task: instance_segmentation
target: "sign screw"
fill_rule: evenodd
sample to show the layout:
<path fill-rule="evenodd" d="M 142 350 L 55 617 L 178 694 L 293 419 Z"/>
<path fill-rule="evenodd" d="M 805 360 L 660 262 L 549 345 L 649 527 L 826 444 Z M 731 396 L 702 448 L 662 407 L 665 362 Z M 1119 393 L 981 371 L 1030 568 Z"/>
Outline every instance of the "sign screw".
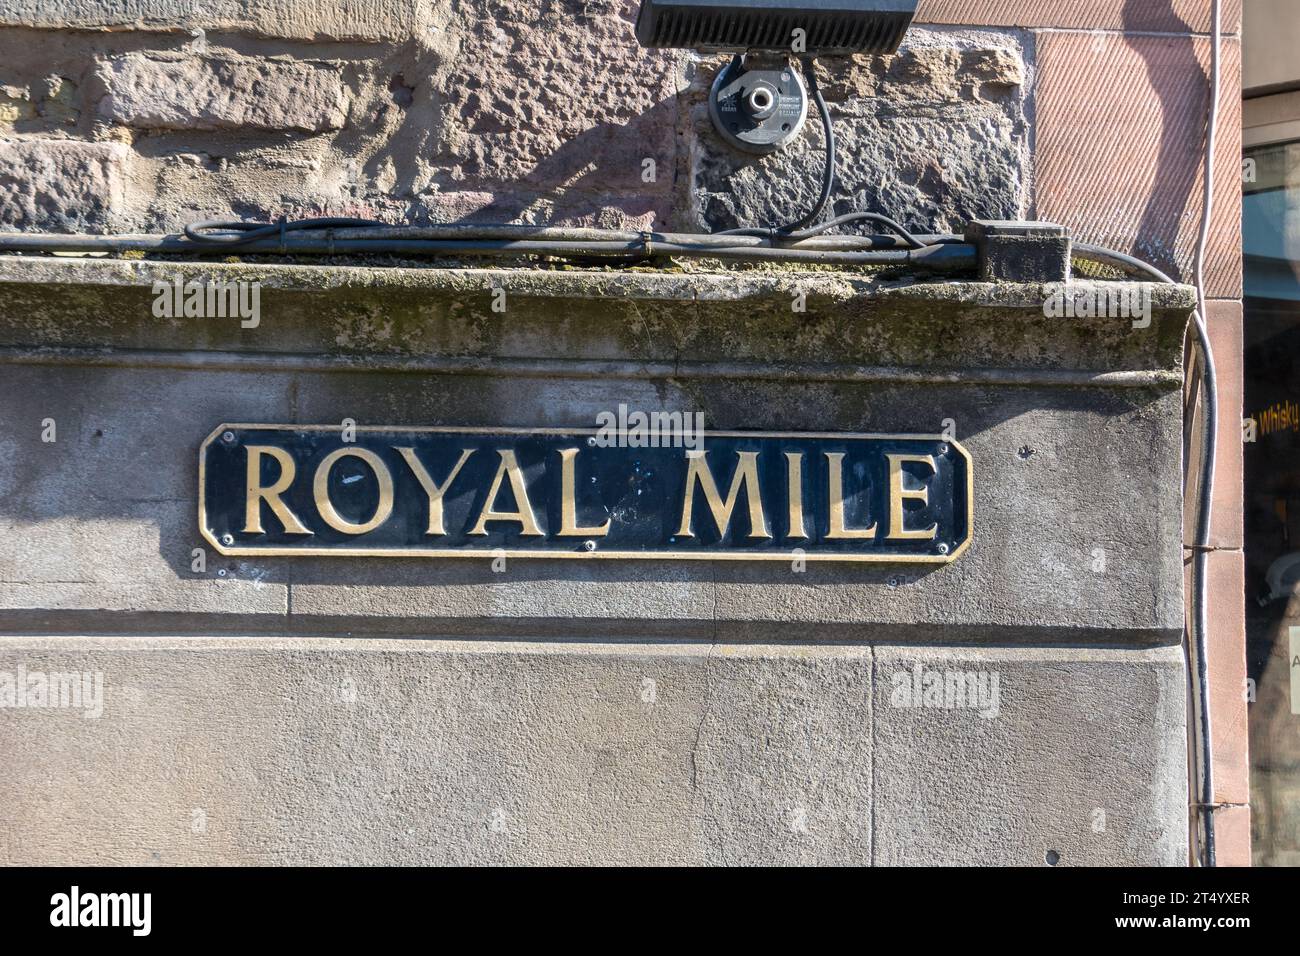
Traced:
<path fill-rule="evenodd" d="M 233 535 L 228 533 L 222 535 L 220 539 L 221 543 L 225 546 L 230 546 L 234 544 L 234 540 Z"/>
<path fill-rule="evenodd" d="M 222 441 L 228 443 L 232 443 L 235 439 L 235 434 L 231 431 L 228 430 L 223 433 L 221 437 Z"/>
<path fill-rule="evenodd" d="M 945 555 L 949 553 L 950 549 L 949 545 L 945 543 L 940 543 L 937 548 L 938 554 Z"/>
<path fill-rule="evenodd" d="M 596 542 L 593 540 L 586 540 L 583 545 L 584 550 L 588 552 L 593 552 L 596 550 L 597 546 Z"/>
<path fill-rule="evenodd" d="M 587 438 L 587 445 L 590 447 L 595 447 L 597 443 L 596 436 L 592 436 Z"/>

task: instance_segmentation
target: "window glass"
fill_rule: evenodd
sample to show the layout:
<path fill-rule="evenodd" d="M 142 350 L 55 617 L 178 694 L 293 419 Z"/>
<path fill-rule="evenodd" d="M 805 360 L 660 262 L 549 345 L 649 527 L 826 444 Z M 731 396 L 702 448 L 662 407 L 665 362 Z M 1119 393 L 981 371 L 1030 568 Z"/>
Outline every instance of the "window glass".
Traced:
<path fill-rule="evenodd" d="M 1245 152 L 1243 216 L 1245 373 L 1244 378 L 1246 612 L 1249 721 L 1254 861 L 1257 865 L 1300 865 L 1300 279 L 1300 142 L 1252 148 Z"/>

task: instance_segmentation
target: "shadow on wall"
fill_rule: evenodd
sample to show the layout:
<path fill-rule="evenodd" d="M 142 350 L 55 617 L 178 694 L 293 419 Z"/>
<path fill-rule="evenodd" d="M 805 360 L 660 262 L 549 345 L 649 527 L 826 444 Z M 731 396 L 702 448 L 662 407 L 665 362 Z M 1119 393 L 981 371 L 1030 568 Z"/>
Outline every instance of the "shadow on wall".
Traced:
<path fill-rule="evenodd" d="M 361 158 L 361 181 L 371 184 L 372 193 L 357 196 L 359 210 L 374 200 L 389 214 L 419 225 L 430 222 L 572 222 L 611 227 L 666 228 L 673 208 L 678 146 L 674 62 L 635 49 L 642 59 L 621 62 L 622 71 L 607 68 L 603 75 L 581 54 L 549 60 L 505 50 L 487 62 L 481 44 L 454 56 L 407 43 L 374 65 L 373 75 L 387 91 L 355 107 L 349 126 L 340 132 L 334 146 L 344 154 Z M 624 88 L 635 85 L 635 97 Z"/>
<path fill-rule="evenodd" d="M 1148 37 L 1129 45 L 1144 61 L 1148 79 L 1160 103 L 1161 113 L 1153 180 L 1136 233 L 1137 253 L 1167 271 L 1178 272 L 1174 249 L 1189 212 L 1199 208 L 1201 203 L 1192 201 L 1203 163 L 1203 122 L 1189 121 L 1189 117 L 1204 117 L 1208 107 L 1208 85 L 1188 83 L 1187 77 L 1206 73 L 1192 39 L 1193 26 L 1179 17 L 1171 0 L 1155 3 L 1150 0 L 1127 0 L 1122 13 L 1125 31 L 1138 32 L 1154 30 L 1169 31 L 1168 23 L 1171 18 L 1180 24 L 1177 36 L 1162 37 L 1157 43 Z"/>
<path fill-rule="evenodd" d="M 528 57 L 496 66 L 517 71 L 512 85 L 478 73 L 494 68 L 470 52 L 449 67 L 434 54 L 408 45 L 377 64 L 377 78 L 392 77 L 386 94 L 354 110 L 350 125 L 338 135 L 337 149 L 362 158 L 363 180 L 375 185 L 373 195 L 357 196 L 411 222 L 568 222 L 614 227 L 707 230 L 765 223 L 809 209 L 816 198 L 825 154 L 814 109 L 802 134 L 786 148 L 768 157 L 741 153 L 722 142 L 707 115 L 706 92 L 727 57 L 701 56 L 681 77 L 682 61 L 621 49 L 603 72 Z M 836 212 L 859 208 L 887 212 L 921 231 L 959 230 L 970 218 L 1021 218 L 1026 213 L 1028 144 L 1026 61 L 1033 41 L 1020 32 L 994 29 L 967 36 L 919 28 L 897 55 L 829 59 L 821 70 L 838 137 Z"/>
<path fill-rule="evenodd" d="M 527 189 L 535 189 L 539 192 L 496 196 L 490 204 L 463 218 L 468 221 L 529 221 L 542 212 L 545 218 L 588 221 L 595 225 L 614 227 L 626 225 L 624 216 L 642 227 L 668 229 L 673 209 L 674 156 L 650 156 L 654 129 L 675 126 L 677 119 L 677 99 L 669 97 L 627 123 L 603 122 L 582 131 L 541 160 L 519 182 Z M 645 159 L 654 161 L 652 182 L 643 181 Z"/>

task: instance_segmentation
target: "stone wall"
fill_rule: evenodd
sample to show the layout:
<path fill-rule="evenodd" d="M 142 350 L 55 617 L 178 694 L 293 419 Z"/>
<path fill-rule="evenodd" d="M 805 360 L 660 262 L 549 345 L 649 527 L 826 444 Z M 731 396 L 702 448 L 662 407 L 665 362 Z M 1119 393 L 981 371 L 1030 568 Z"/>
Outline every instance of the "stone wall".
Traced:
<path fill-rule="evenodd" d="M 11 23 L 61 29 L 53 33 L 15 27 L 0 33 L 5 172 L 17 195 L 3 221 L 18 228 L 166 231 L 197 217 L 269 217 L 327 212 L 402 221 L 513 220 L 692 229 L 768 222 L 775 206 L 807 205 L 815 194 L 820 132 L 805 136 L 796 150 L 765 162 L 743 161 L 715 140 L 702 97 L 721 59 L 639 49 L 633 36 L 634 2 L 478 3 L 413 3 L 357 23 L 351 5 L 301 3 L 253 8 L 245 18 L 175 3 L 113 15 L 94 7 L 36 14 L 0 4 Z M 1029 156 L 1028 79 L 1032 58 L 1021 31 L 948 31 L 920 28 L 899 57 L 860 58 L 823 69 L 842 144 L 842 207 L 866 203 L 896 210 L 921 231 L 957 229 L 969 218 L 1015 218 L 1026 212 Z M 102 184 L 116 201 L 89 204 L 71 182 Z"/>
<path fill-rule="evenodd" d="M 417 0 L 363 5 L 299 0 L 286 3 L 43 3 L 3 0 L 0 20 L 0 228 L 168 232 L 193 219 L 333 213 L 413 222 L 471 220 L 581 223 L 689 230 L 771 222 L 812 201 L 820 159 L 815 116 L 794 148 L 767 159 L 738 156 L 719 142 L 708 123 L 703 96 L 724 57 L 640 50 L 633 35 L 636 0 Z M 1187 276 L 1195 231 L 1197 152 L 1204 121 L 1205 3 L 1129 0 L 1083 4 L 980 5 L 926 0 L 899 56 L 824 61 L 821 71 L 842 149 L 837 210 L 875 208 L 926 232 L 958 229 L 967 219 L 1035 216 L 1064 222 L 1085 238 L 1132 250 Z M 1240 203 L 1229 177 L 1222 177 L 1212 262 L 1213 294 L 1233 299 L 1240 284 L 1234 232 Z M 1228 3 L 1227 87 L 1239 86 L 1239 4 Z M 1224 170 L 1236 165 L 1240 103 L 1225 98 Z"/>
<path fill-rule="evenodd" d="M 0 7 L 0 227 L 103 231 L 167 231 L 195 218 L 336 213 L 397 221 L 516 220 L 687 229 L 772 221 L 775 207 L 801 207 L 815 188 L 815 121 L 795 149 L 765 160 L 736 157 L 709 130 L 701 98 L 723 58 L 640 50 L 633 36 L 635 0 L 549 0 L 539 3 L 435 0 L 360 5 L 337 3 L 41 3 L 4 0 Z M 902 54 L 823 64 L 843 160 L 837 209 L 875 207 L 921 229 L 946 230 L 968 219 L 1030 214 L 1067 223 L 1085 239 L 1130 249 L 1186 277 L 1196 233 L 1196 159 L 1204 126 L 1207 1 L 1112 0 L 1086 4 L 987 5 L 925 0 Z M 1214 296 L 1239 296 L 1239 190 L 1221 176 L 1211 263 Z M 1240 103 L 1235 94 L 1224 101 L 1223 170 L 1238 163 Z M 1227 89 L 1240 88 L 1239 3 L 1228 2 Z M 112 199 L 86 202 L 84 182 Z"/>
<path fill-rule="evenodd" d="M 328 213 L 393 221 L 512 221 L 702 230 L 768 222 L 811 202 L 820 163 L 820 132 L 812 119 L 798 144 L 768 160 L 741 157 L 725 149 L 709 126 L 702 97 L 723 59 L 639 50 L 632 35 L 634 0 L 380 0 L 380 3 L 309 2 L 309 0 L 0 0 L 0 231 L 173 232 L 195 218 L 278 218 Z M 866 207 L 895 216 L 918 230 L 957 230 L 970 217 L 1036 217 L 1061 222 L 1082 239 L 1133 252 L 1186 280 L 1200 218 L 1209 0 L 922 0 L 917 24 L 898 56 L 822 63 L 820 74 L 841 143 L 839 212 Z M 359 617 L 322 581 L 300 581 L 295 605 L 290 570 L 228 567 L 222 580 L 191 581 L 172 549 L 192 543 L 187 477 L 194 421 L 227 413 L 132 363 L 51 370 L 20 356 L 53 348 L 312 354 L 311 309 L 299 307 L 298 339 L 279 321 L 250 339 L 108 318 L 129 313 L 107 290 L 143 281 L 136 273 L 115 278 L 67 273 L 5 279 L 8 335 L 3 419 L 26 428 L 32 394 L 58 396 L 60 415 L 86 416 L 104 401 L 108 417 L 76 435 L 101 461 L 103 491 L 85 495 L 85 475 L 64 489 L 84 502 L 60 525 L 59 515 L 9 508 L 21 561 L 1 574 L 6 626 L 34 661 L 72 645 L 47 644 L 33 634 L 156 633 L 170 628 L 197 636 L 156 668 L 124 644 L 109 642 L 103 660 L 127 675 L 136 729 L 119 739 L 85 740 L 80 752 L 51 726 L 38 744 L 65 753 L 63 794 L 15 791 L 27 827 L 47 818 L 83 826 L 91 807 L 65 802 L 79 773 L 78 754 L 97 753 L 103 762 L 141 745 L 170 698 L 182 713 L 212 721 L 221 715 L 219 685 L 201 676 L 216 661 L 231 682 L 260 668 L 261 645 L 245 654 L 218 642 L 260 616 L 302 611 L 317 598 L 332 627 L 377 629 L 411 610 L 404 587 L 378 591 Z M 1239 3 L 1227 2 L 1220 169 L 1208 269 L 1210 322 L 1221 367 L 1223 412 L 1212 560 L 1218 799 L 1225 828 L 1246 832 L 1240 527 Z M 966 592 L 948 578 L 946 599 L 957 602 L 962 631 L 985 645 L 970 652 L 1033 659 L 1034 687 L 1061 689 L 1078 667 L 1104 681 L 1133 676 L 1134 711 L 1172 741 L 1181 732 L 1171 551 L 1145 571 L 1142 586 L 1112 606 L 1097 591 L 1060 583 L 1064 612 L 1044 634 L 1005 631 L 1018 610 L 993 596 Z M 948 751 L 988 746 L 1007 759 L 967 770 L 992 775 L 990 811 L 997 823 L 963 842 L 959 822 L 942 822 L 909 844 L 921 857 L 884 847 L 892 831 L 879 827 L 844 849 L 792 849 L 811 859 L 994 859 L 1038 863 L 1046 847 L 1069 859 L 1119 861 L 1143 847 L 1149 862 L 1176 862 L 1186 833 L 1168 830 L 1178 773 L 1170 750 L 1152 765 L 1163 769 L 1108 778 L 1102 745 L 1078 765 L 1107 792 L 1138 800 L 1119 815 L 1138 830 L 1111 829 L 1118 843 L 1072 843 L 1061 849 L 1012 808 L 1030 792 L 1032 807 L 1063 805 L 1044 768 L 1070 741 L 1053 736 L 1035 758 L 1022 744 L 953 739 Z M 714 637 L 712 605 L 730 587 L 772 618 L 735 625 L 754 628 L 784 663 L 742 665 L 781 674 L 770 706 L 799 714 L 799 701 L 828 694 L 823 719 L 855 726 L 866 716 L 834 688 L 862 679 L 845 662 L 789 664 L 791 606 L 762 602 L 763 582 L 678 580 L 686 629 L 675 636 Z M 95 764 L 122 801 L 112 819 L 127 837 L 102 840 L 97 859 L 137 859 L 131 841 L 155 810 L 183 830 L 195 806 L 178 781 L 196 744 L 182 729 L 167 742 L 154 804 L 131 805 L 138 779 Z M 244 837 L 268 847 L 265 859 L 289 859 L 255 822 L 271 813 L 285 838 L 313 830 L 295 811 L 293 788 L 327 751 L 266 754 L 232 770 L 225 783 L 239 792 L 280 773 L 289 783 L 259 804 L 247 793 Z M 302 294 L 330 319 L 330 349 L 351 359 L 384 352 L 394 342 L 394 324 L 371 296 L 369 281 L 319 277 L 328 294 Z M 908 618 L 896 587 L 881 592 L 884 611 L 857 611 L 853 587 L 815 593 L 811 605 L 830 598 L 830 613 L 877 630 L 852 635 L 878 663 L 894 646 L 957 641 L 943 616 Z M 253 420 L 265 420 L 275 408 L 301 420 L 321 418 L 348 403 L 268 371 L 222 368 L 205 386 L 235 396 L 248 389 Z M 431 395 L 452 401 L 462 379 L 382 378 L 361 411 L 372 420 L 438 415 Z M 559 403 L 542 411 L 541 390 L 521 392 L 508 380 L 485 408 L 510 425 L 587 415 L 597 401 L 618 403 L 618 385 L 597 394 L 547 393 Z M 1153 741 L 1129 741 L 1122 703 L 1101 684 L 1030 720 L 1037 729 L 1057 716 L 1141 751 Z M 859 412 L 855 425 L 895 416 L 902 431 L 917 391 L 800 384 L 789 395 L 813 395 L 826 415 L 844 400 Z M 695 300 L 706 279 L 634 299 L 625 322 L 652 340 L 671 326 L 672 301 Z M 1084 644 L 1118 628 L 1136 662 L 1116 672 L 1106 652 L 1006 648 L 1041 638 Z M 303 648 L 302 669 L 272 680 L 266 694 L 285 694 L 294 681 L 333 680 L 339 648 Z M 410 679 L 440 684 L 439 674 L 471 674 L 483 649 L 448 647 Z M 1070 465 L 1041 436 L 1006 432 L 998 440 L 1041 452 L 1024 459 L 1068 484 Z M 745 858 L 719 843 L 715 823 L 699 823 L 689 849 L 675 843 L 673 859 Z M 1175 421 L 1162 405 L 1155 421 L 1102 401 L 1107 435 L 1136 419 L 1171 442 Z M 332 821 L 373 806 L 382 790 L 383 772 L 345 788 Z M 160 859 L 238 859 L 237 837 L 225 848 L 153 842 Z M 1068 414 L 1078 392 L 1046 390 L 1022 409 L 1046 428 L 1054 413 Z M 898 352 L 853 353 L 839 337 L 825 338 L 817 362 L 900 361 Z M 1061 560 L 1040 549 L 1019 566 L 1019 585 L 1041 594 L 1035 577 L 1058 576 Z M 362 747 L 421 732 L 429 714 L 394 714 Z M 649 723 L 620 736 L 622 716 L 602 714 L 591 741 L 655 739 Z M 811 740 L 805 776 L 819 778 L 826 761 L 876 759 L 863 751 L 819 751 Z M 973 357 L 1000 368 L 1002 327 L 985 330 Z M 914 811 L 915 834 L 930 814 L 940 818 L 961 792 L 940 793 Z M 935 327 L 929 363 L 969 325 L 962 317 Z M 314 844 L 315 859 L 357 858 L 357 840 Z M 1172 373 L 1170 353 L 1129 355 L 1133 370 Z M 635 379 L 623 386 L 648 404 L 664 401 L 666 383 Z M 696 694 L 669 721 L 698 727 L 709 711 Z M 695 752 L 672 735 L 665 766 L 693 768 Z M 1069 369 L 1094 371 L 1084 351 L 1043 355 Z M 162 415 L 172 431 L 139 433 L 141 406 Z M 622 687 L 626 674 L 579 685 L 598 697 Z M 606 356 L 612 346 L 603 337 L 560 357 Z M 907 738 L 886 735 L 872 753 L 901 757 Z M 710 409 L 737 413 L 747 406 L 724 388 Z M 684 687 L 710 668 L 684 650 Z M 167 464 L 159 474 L 131 471 L 142 453 Z M 459 273 L 460 295 L 479 290 L 490 277 Z M 32 845 L 11 836 L 8 859 L 30 859 Z M 511 633 L 527 641 L 539 622 L 527 614 Z M 1173 549 L 1177 520 L 1154 501 Z M 629 780 L 592 793 L 616 797 L 638 788 Z M 537 850 L 538 858 L 580 858 L 582 850 Z M 841 832 L 862 835 L 859 818 L 836 817 Z M 270 717 L 259 733 L 283 733 L 288 717 Z M 462 582 L 446 594 L 482 593 L 482 582 Z M 1110 453 L 1093 432 L 1091 466 Z M 0 479 L 21 482 L 26 473 L 0 463 Z M 691 354 L 674 348 L 655 358 L 669 364 Z M 576 586 L 555 577 L 550 601 Z M 599 644 L 620 634 L 596 630 L 582 638 Z M 609 595 L 598 581 L 586 593 L 598 604 Z M 982 408 L 978 392 L 963 395 L 962 408 Z M 924 760 L 900 774 L 929 778 Z M 834 797 L 862 810 L 865 794 Z M 524 411 L 504 396 L 532 395 Z M 558 734 L 547 759 L 564 759 Z M 606 743 L 586 755 L 600 767 Z M 1176 469 L 1172 457 L 1163 464 L 1159 482 Z M 99 638 L 86 639 L 85 654 L 97 654 Z M 184 687 L 208 688 L 186 703 Z"/>
<path fill-rule="evenodd" d="M 1149 327 L 1124 319 L 1046 319 L 1039 285 L 915 282 L 867 274 L 543 272 L 9 258 L 0 263 L 0 502 L 0 673 L 102 673 L 102 717 L 72 709 L 0 709 L 0 801 L 7 807 L 0 862 L 465 862 L 1183 864 L 1187 848 L 1180 528 L 1182 334 L 1192 305 L 1189 288 L 1156 288 Z M 710 429 L 934 434 L 948 422 L 974 461 L 974 532 L 968 552 L 944 566 L 640 560 L 600 561 L 221 556 L 195 525 L 199 443 L 223 421 L 571 427 L 623 402 L 642 409 L 701 409 Z M 262 323 L 153 316 L 155 280 L 260 280 Z M 984 702 L 899 699 L 900 681 L 918 673 L 998 681 Z M 491 310 L 492 289 L 508 289 L 507 312 Z"/>

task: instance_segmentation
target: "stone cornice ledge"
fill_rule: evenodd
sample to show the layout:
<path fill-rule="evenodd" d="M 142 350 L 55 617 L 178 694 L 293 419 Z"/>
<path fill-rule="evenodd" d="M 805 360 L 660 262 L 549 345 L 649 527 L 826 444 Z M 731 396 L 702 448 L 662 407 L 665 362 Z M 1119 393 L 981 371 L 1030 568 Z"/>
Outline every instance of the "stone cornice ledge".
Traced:
<path fill-rule="evenodd" d="M 516 268 L 405 267 L 321 264 L 118 259 L 65 256 L 10 256 L 0 256 L 0 284 L 49 284 L 66 286 L 151 287 L 155 281 L 173 281 L 176 277 L 260 282 L 265 288 L 286 291 L 319 292 L 333 289 L 457 293 L 502 287 L 519 296 L 538 298 L 610 298 L 633 300 L 725 302 L 764 299 L 798 290 L 823 300 L 846 302 L 861 298 L 961 304 L 977 307 L 1036 308 L 1062 286 L 1055 284 L 897 279 L 886 279 L 867 271 L 798 271 L 791 269 L 759 269 L 678 272 Z M 1154 283 L 1122 283 L 1149 287 L 1154 311 L 1191 312 L 1196 306 L 1195 290 L 1190 286 Z M 1115 288 L 1116 282 L 1074 281 L 1069 288 Z"/>

